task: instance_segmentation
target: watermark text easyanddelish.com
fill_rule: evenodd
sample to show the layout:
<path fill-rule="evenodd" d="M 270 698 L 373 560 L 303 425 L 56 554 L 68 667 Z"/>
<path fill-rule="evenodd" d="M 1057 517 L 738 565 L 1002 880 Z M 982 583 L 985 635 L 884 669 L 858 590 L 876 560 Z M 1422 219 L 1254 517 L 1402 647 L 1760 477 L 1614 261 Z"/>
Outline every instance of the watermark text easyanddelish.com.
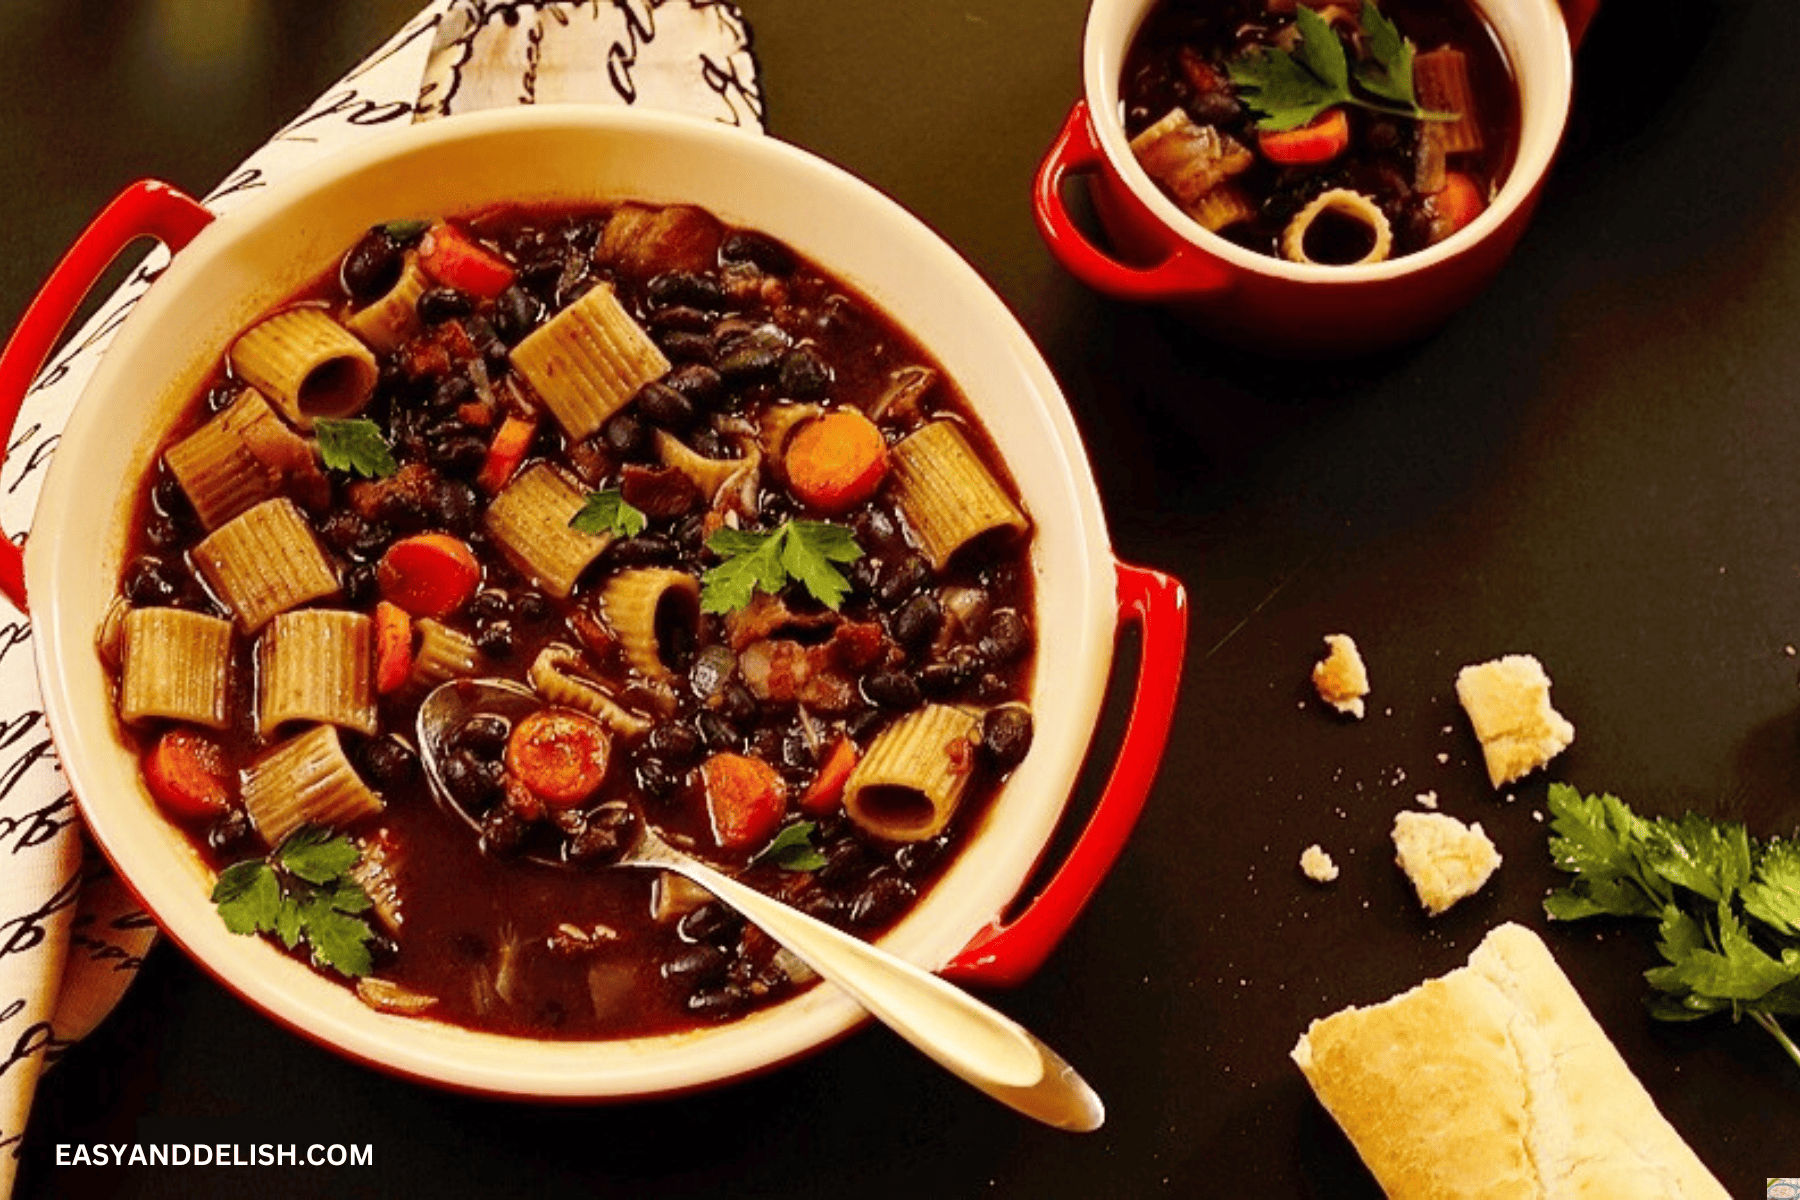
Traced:
<path fill-rule="evenodd" d="M 373 1166 L 373 1147 L 369 1144 L 236 1143 L 151 1142 L 143 1143 L 56 1143 L 54 1161 L 58 1167 L 75 1166 Z"/>

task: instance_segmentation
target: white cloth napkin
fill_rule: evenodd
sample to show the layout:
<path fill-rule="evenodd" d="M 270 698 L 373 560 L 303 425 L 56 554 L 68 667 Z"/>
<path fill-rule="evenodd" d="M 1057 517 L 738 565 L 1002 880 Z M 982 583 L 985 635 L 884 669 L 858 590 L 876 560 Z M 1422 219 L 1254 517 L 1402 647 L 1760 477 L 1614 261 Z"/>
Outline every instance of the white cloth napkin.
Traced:
<path fill-rule="evenodd" d="M 682 111 L 761 131 L 762 104 L 748 28 L 734 4 L 708 0 L 435 0 L 244 162 L 204 200 L 218 214 L 334 150 L 402 123 L 515 104 L 578 102 L 641 105 Z M 98 1024 L 122 996 L 155 937 L 154 927 L 96 853 L 88 852 L 76 810 L 45 728 L 27 620 L 0 599 L 0 1196 L 10 1194 L 26 1120 L 40 1071 Z M 48 365 L 29 391 L 0 473 L 0 526 L 13 531 L 28 527 L 51 454 L 68 416 L 118 326 L 169 260 L 158 247 Z"/>

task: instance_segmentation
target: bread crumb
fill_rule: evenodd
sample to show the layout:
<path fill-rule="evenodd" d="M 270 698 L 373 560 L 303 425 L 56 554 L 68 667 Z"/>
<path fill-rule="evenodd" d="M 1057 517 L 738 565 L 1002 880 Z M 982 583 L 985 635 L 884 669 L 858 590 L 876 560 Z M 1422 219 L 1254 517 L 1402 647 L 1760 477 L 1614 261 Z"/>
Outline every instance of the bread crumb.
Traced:
<path fill-rule="evenodd" d="M 1396 815 L 1392 835 L 1396 850 L 1396 862 L 1411 881 L 1422 904 L 1433 917 L 1440 914 L 1461 899 L 1478 892 L 1502 862 L 1501 856 L 1478 822 L 1468 826 L 1446 814 L 1403 811 Z"/>
<path fill-rule="evenodd" d="M 1436 791 L 1426 791 L 1417 794 L 1414 800 L 1426 809 L 1437 810 L 1439 801 Z"/>
<path fill-rule="evenodd" d="M 1309 878 L 1319 883 L 1328 883 L 1337 879 L 1339 875 L 1339 869 L 1330 856 L 1317 844 L 1311 844 L 1302 852 L 1299 862 L 1302 871 Z"/>
<path fill-rule="evenodd" d="M 1364 698 L 1370 690 L 1366 666 L 1352 638 L 1343 634 L 1330 634 L 1323 639 L 1328 649 L 1327 656 L 1315 665 L 1312 672 L 1312 680 L 1319 697 L 1338 711 L 1360 719 L 1366 714 Z"/>
<path fill-rule="evenodd" d="M 1573 742 L 1575 728 L 1549 704 L 1550 679 L 1535 656 L 1517 654 L 1462 668 L 1456 679 L 1456 692 L 1481 745 L 1491 783 L 1496 789 L 1542 767 Z"/>

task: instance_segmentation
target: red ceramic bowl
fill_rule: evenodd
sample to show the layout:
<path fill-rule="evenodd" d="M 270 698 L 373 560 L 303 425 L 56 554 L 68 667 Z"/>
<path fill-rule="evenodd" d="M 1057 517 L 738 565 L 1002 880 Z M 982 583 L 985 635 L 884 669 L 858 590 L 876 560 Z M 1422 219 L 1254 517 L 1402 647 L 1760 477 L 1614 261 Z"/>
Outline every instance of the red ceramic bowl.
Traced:
<path fill-rule="evenodd" d="M 1490 206 L 1473 223 L 1425 251 L 1371 265 L 1327 266 L 1283 261 L 1242 248 L 1192 222 L 1157 186 L 1132 155 L 1124 129 L 1120 91 L 1125 52 L 1155 0 L 1093 0 L 1084 39 L 1084 98 L 1076 103 L 1035 178 L 1034 211 L 1041 231 L 1058 261 L 1088 285 L 1116 298 L 1169 305 L 1212 334 L 1263 349 L 1308 354 L 1356 352 L 1399 343 L 1431 330 L 1473 298 L 1497 272 L 1526 225 L 1563 132 L 1572 89 L 1572 49 L 1600 0 L 1558 0 L 1477 0 L 1514 71 L 1521 92 L 1521 132 L 1516 162 Z M 1111 251 L 1090 240 L 1070 217 L 1062 187 L 1070 175 L 1087 176 L 1097 212 L 1112 245 Z"/>
<path fill-rule="evenodd" d="M 0 588 L 22 605 L 27 581 L 45 710 L 61 761 L 93 836 L 165 931 L 218 979 L 281 1023 L 355 1059 L 447 1087 L 519 1098 L 602 1099 L 685 1091 L 766 1068 L 819 1046 L 858 1024 L 863 1013 L 833 988 L 819 987 L 737 1021 L 682 1034 L 610 1041 L 538 1042 L 379 1013 L 263 940 L 229 934 L 209 902 L 210 874 L 183 834 L 160 817 L 139 776 L 137 754 L 122 733 L 93 639 L 126 553 L 135 490 L 171 424 L 236 331 L 322 273 L 370 224 L 402 214 L 461 213 L 499 202 L 643 200 L 702 204 L 728 221 L 766 230 L 859 288 L 929 347 L 973 399 L 1036 520 L 1037 625 L 1055 652 L 1034 681 L 1035 745 L 940 880 L 883 940 L 893 953 L 967 983 L 1016 981 L 1043 960 L 1115 858 L 1143 803 L 1169 730 L 1185 636 L 1185 603 L 1178 583 L 1113 559 L 1096 491 L 1071 418 L 1045 363 L 998 298 L 946 244 L 884 196 L 823 161 L 776 141 L 689 119 L 586 106 L 485 113 L 421 125 L 340 152 L 219 219 L 166 185 L 137 185 L 104 212 L 64 259 L 0 358 L 0 427 L 10 429 L 27 383 L 84 292 L 122 246 L 146 234 L 174 248 L 174 262 L 131 314 L 75 410 L 58 447 L 24 556 L 0 538 Z M 1018 916 L 1006 918 L 1058 826 L 1095 726 L 1119 624 L 1142 624 L 1145 644 L 1134 717 L 1105 792 L 1070 853 Z"/>

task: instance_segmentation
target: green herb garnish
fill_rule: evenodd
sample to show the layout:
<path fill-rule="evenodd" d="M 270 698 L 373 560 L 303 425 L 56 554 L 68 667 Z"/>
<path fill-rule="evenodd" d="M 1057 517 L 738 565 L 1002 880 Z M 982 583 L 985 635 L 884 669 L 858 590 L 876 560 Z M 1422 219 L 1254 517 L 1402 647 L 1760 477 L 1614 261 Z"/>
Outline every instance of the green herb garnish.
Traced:
<path fill-rule="evenodd" d="M 852 564 L 863 554 L 849 528 L 826 522 L 788 520 L 775 530 L 758 533 L 722 528 L 708 539 L 705 546 L 725 560 L 703 575 L 702 612 L 723 614 L 747 606 L 756 590 L 776 594 L 791 578 L 802 583 L 813 597 L 835 611 L 851 587 L 834 563 Z"/>
<path fill-rule="evenodd" d="M 402 246 L 411 245 L 419 241 L 432 222 L 426 219 L 398 219 L 379 224 L 376 228 L 391 241 Z"/>
<path fill-rule="evenodd" d="M 1413 66 L 1416 48 L 1382 15 L 1373 0 L 1364 0 L 1358 20 L 1372 61 L 1358 61 L 1352 69 L 1343 44 L 1327 19 L 1303 4 L 1294 14 L 1300 41 L 1292 52 L 1274 48 L 1259 48 L 1227 64 L 1229 76 L 1245 103 L 1258 114 L 1257 128 L 1272 134 L 1305 125 L 1336 105 L 1351 105 L 1418 120 L 1456 120 L 1460 114 L 1432 112 L 1419 105 L 1414 91 Z"/>
<path fill-rule="evenodd" d="M 227 928 L 238 934 L 273 933 L 291 950 L 305 940 L 316 963 L 353 979 L 370 973 L 372 966 L 369 944 L 376 934 L 359 914 L 370 908 L 372 899 L 350 874 L 360 852 L 350 838 L 313 825 L 296 830 L 267 858 L 238 862 L 220 873 L 211 896 Z"/>
<path fill-rule="evenodd" d="M 635 536 L 647 527 L 647 516 L 626 501 L 618 489 L 589 493 L 583 506 L 569 521 L 569 527 L 579 532 L 596 535 Z"/>
<path fill-rule="evenodd" d="M 1659 921 L 1658 948 L 1666 964 L 1645 972 L 1654 993 L 1647 1003 L 1652 1016 L 1665 1021 L 1689 1021 L 1725 1011 L 1754 1020 L 1799 1064 L 1800 1050 L 1775 1018 L 1800 1015 L 1800 841 L 1753 839 L 1742 824 L 1690 813 L 1679 819 L 1641 817 L 1613 795 L 1584 796 L 1567 784 L 1552 784 L 1548 796 L 1553 832 L 1549 845 L 1554 865 L 1576 877 L 1544 901 L 1548 915 L 1561 921 L 1603 916 L 1650 918 Z"/>
<path fill-rule="evenodd" d="M 816 870 L 826 865 L 827 860 L 811 840 L 816 827 L 815 822 L 799 821 L 782 828 L 773 841 L 751 860 L 750 866 L 768 864 L 783 870 L 804 872 Z"/>
<path fill-rule="evenodd" d="M 368 478 L 384 478 L 397 472 L 397 465 L 379 426 L 365 418 L 347 419 L 319 419 L 314 422 L 314 432 L 325 464 L 329 469 L 356 473 Z"/>

